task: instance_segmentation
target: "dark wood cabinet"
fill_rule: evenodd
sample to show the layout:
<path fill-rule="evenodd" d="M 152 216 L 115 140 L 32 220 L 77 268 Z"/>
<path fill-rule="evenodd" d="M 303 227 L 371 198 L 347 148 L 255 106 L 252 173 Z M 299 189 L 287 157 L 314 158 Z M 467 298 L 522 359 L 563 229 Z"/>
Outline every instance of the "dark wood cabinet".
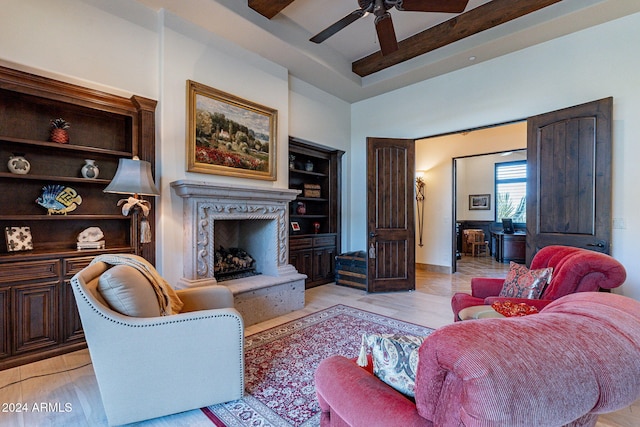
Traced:
<path fill-rule="evenodd" d="M 0 67 L 0 307 L 0 370 L 85 347 L 82 327 L 69 281 L 73 275 L 100 253 L 136 253 L 131 236 L 135 226 L 130 216 L 123 216 L 117 201 L 124 196 L 102 192 L 115 174 L 119 159 L 137 156 L 154 164 L 155 142 L 155 101 L 137 96 L 126 98 L 7 68 Z M 71 187 L 82 198 L 75 209 L 64 214 L 48 214 L 48 210 L 35 202 L 49 185 Z M 8 227 L 29 227 L 33 243 L 33 250 L 10 251 L 4 230 Z M 77 235 L 88 227 L 101 227 L 106 245 L 105 249 L 77 251 Z M 62 118 L 70 123 L 68 143 L 49 142 L 50 120 Z M 31 164 L 27 174 L 13 174 L 7 162 L 19 154 Z M 97 179 L 84 178 L 80 172 L 87 159 L 93 159 L 100 169 Z M 153 242 L 137 249 L 150 262 L 155 263 L 155 246 Z M 155 224 L 152 214 L 148 219 L 153 230 Z"/>
<path fill-rule="evenodd" d="M 525 263 L 526 241 L 526 234 L 522 232 L 510 233 L 512 234 L 501 232 L 493 232 L 492 234 L 495 241 L 495 259 L 499 262 L 508 262 L 513 261 L 519 263 Z"/>
<path fill-rule="evenodd" d="M 289 216 L 292 226 L 290 230 L 290 262 L 299 272 L 308 276 L 306 283 L 307 288 L 335 281 L 335 257 L 340 251 L 340 184 L 342 151 L 323 147 L 313 143 L 295 138 L 289 138 L 289 188 L 300 190 L 301 194 L 291 203 Z"/>

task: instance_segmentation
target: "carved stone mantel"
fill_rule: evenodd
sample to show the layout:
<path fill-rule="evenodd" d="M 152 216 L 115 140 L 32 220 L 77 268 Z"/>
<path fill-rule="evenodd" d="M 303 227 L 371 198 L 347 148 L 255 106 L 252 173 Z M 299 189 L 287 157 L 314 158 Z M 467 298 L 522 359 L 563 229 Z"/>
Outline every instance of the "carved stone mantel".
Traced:
<path fill-rule="evenodd" d="M 304 307 L 304 280 L 306 276 L 298 273 L 296 269 L 288 263 L 288 249 L 289 203 L 299 194 L 298 190 L 241 186 L 225 186 L 203 181 L 178 180 L 170 183 L 175 193 L 183 199 L 184 276 L 177 285 L 182 288 L 217 284 L 214 272 L 216 242 L 215 243 L 216 221 L 241 224 L 240 240 L 242 245 L 256 260 L 256 268 L 261 274 L 252 278 L 238 279 L 223 282 L 234 292 L 236 306 L 245 318 L 246 325 Z"/>
<path fill-rule="evenodd" d="M 181 180 L 170 183 L 177 195 L 184 199 L 185 263 L 183 272 L 186 280 L 215 279 L 213 270 L 215 250 L 213 238 L 213 227 L 215 220 L 239 219 L 243 220 L 260 219 L 270 219 L 275 221 L 277 229 L 273 237 L 273 248 L 266 248 L 264 255 L 268 257 L 276 255 L 276 259 L 263 261 L 261 273 L 276 276 L 291 270 L 288 265 L 288 203 L 296 198 L 298 190 L 231 186 L 222 186 L 206 182 Z M 261 257 L 260 253 L 253 256 Z M 270 249 L 275 249 L 275 253 Z"/>

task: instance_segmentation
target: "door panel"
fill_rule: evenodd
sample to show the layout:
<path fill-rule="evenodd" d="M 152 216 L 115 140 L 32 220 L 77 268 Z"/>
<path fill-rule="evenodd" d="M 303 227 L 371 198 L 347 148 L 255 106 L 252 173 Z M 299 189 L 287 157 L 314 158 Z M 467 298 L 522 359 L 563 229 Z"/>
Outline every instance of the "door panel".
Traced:
<path fill-rule="evenodd" d="M 528 131 L 527 232 L 527 264 L 541 247 L 555 244 L 580 247 L 609 253 L 611 230 L 611 138 L 612 97 L 601 100 L 529 118 Z"/>
<path fill-rule="evenodd" d="M 415 234 L 413 202 L 413 188 L 415 140 L 368 138 L 367 163 L 368 183 L 367 204 L 368 240 L 368 275 L 367 292 L 377 292 L 411 290 L 415 289 Z"/>

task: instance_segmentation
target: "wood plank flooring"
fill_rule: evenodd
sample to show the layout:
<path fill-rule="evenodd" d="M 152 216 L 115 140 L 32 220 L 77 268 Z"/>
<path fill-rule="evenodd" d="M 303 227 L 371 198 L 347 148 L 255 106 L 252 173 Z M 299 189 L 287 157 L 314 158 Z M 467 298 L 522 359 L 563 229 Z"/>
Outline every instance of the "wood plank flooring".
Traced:
<path fill-rule="evenodd" d="M 82 350 L 0 372 L 0 427 L 65 426 L 108 426 L 88 351 Z M 459 271 L 452 275 L 418 270 L 416 291 L 401 293 L 367 294 L 363 291 L 331 284 L 307 290 L 304 309 L 246 328 L 246 334 L 249 335 L 337 304 L 343 304 L 433 328 L 441 327 L 454 321 L 449 302 L 452 294 L 459 291 L 469 291 L 471 277 L 504 277 L 509 265 L 497 263 L 488 257 L 476 258 L 465 256 L 458 265 Z M 187 426 L 196 427 L 213 425 L 198 409 L 168 417 L 164 417 L 135 424 L 144 427 Z M 633 405 L 614 413 L 600 416 L 597 427 L 631 427 L 640 426 L 640 400 Z M 27 411 L 18 412 L 17 403 L 26 404 Z"/>

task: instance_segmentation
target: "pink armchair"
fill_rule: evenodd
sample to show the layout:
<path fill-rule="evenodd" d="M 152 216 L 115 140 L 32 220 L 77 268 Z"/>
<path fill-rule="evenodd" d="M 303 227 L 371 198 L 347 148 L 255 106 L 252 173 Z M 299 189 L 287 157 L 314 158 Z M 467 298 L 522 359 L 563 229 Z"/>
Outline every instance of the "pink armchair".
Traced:
<path fill-rule="evenodd" d="M 349 359 L 339 356 L 333 356 L 321 362 L 315 373 L 315 385 L 321 411 L 320 426 L 386 427 L 391 426 L 462 427 L 556 427 L 561 426 L 594 427 L 599 414 L 616 411 L 633 404 L 640 395 L 640 302 L 620 295 L 597 292 L 582 292 L 563 297 L 549 304 L 538 314 L 515 318 L 485 319 L 453 323 L 437 330 L 426 339 L 420 348 L 414 400 L 407 398 Z"/>
<path fill-rule="evenodd" d="M 549 267 L 554 267 L 551 281 L 539 299 L 526 299 L 498 297 L 505 279 L 493 278 L 472 278 L 471 283 L 471 295 L 464 293 L 456 293 L 452 298 L 452 307 L 455 322 L 459 320 L 458 313 L 464 308 L 481 305 L 490 305 L 497 301 L 509 300 L 516 303 L 523 302 L 541 309 L 552 301 L 571 293 L 595 291 L 612 289 L 622 285 L 626 278 L 626 271 L 620 263 L 609 255 L 574 247 L 552 245 L 540 249 L 533 258 L 530 266 L 531 270 Z"/>

